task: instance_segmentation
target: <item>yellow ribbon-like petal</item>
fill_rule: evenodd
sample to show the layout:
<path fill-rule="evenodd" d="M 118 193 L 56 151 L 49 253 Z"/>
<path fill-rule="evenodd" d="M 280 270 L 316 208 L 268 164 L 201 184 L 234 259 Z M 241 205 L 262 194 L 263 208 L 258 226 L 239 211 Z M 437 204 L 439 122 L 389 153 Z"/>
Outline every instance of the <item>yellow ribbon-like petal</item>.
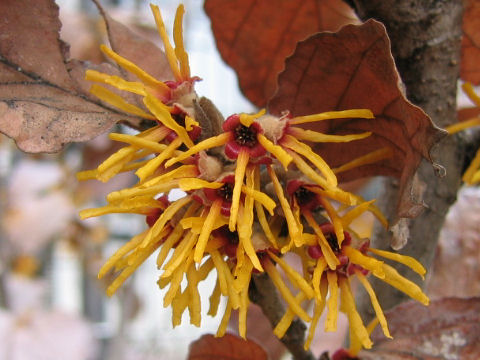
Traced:
<path fill-rule="evenodd" d="M 318 245 L 320 246 L 323 255 L 328 265 L 331 270 L 335 270 L 340 263 L 337 257 L 331 248 L 320 227 L 315 220 L 312 215 L 309 211 L 305 211 L 303 214 L 308 223 L 312 228 L 317 236 L 318 240 Z"/>
<path fill-rule="evenodd" d="M 300 142 L 293 137 L 289 135 L 285 135 L 281 142 L 282 145 L 304 156 L 324 175 L 326 180 L 330 187 L 334 187 L 338 184 L 337 179 L 334 173 L 327 163 L 323 159 L 323 158 L 313 151 L 310 146 Z"/>
<path fill-rule="evenodd" d="M 152 115 L 147 113 L 138 107 L 125 101 L 122 97 L 99 85 L 93 84 L 89 91 L 94 95 L 100 99 L 117 108 L 127 113 L 147 119 L 153 120 L 157 119 Z"/>
<path fill-rule="evenodd" d="M 466 81 L 463 85 L 462 83 L 462 88 L 465 93 L 469 98 L 470 100 L 476 104 L 476 106 L 480 107 L 480 98 L 475 92 L 473 87 L 471 83 L 467 82 Z"/>
<path fill-rule="evenodd" d="M 367 250 L 379 256 L 398 262 L 407 266 L 420 275 L 423 280 L 426 273 L 426 269 L 422 265 L 422 264 L 412 257 L 391 252 L 377 249 L 373 248 L 370 248 Z"/>
<path fill-rule="evenodd" d="M 185 128 L 179 125 L 172 117 L 167 106 L 162 103 L 159 99 L 152 94 L 148 93 L 143 99 L 145 105 L 155 116 L 157 120 L 167 127 L 174 131 L 182 140 L 185 145 L 189 148 L 193 147 L 193 143 L 188 134 Z"/>
<path fill-rule="evenodd" d="M 241 191 L 246 170 L 249 160 L 249 155 L 248 151 L 242 148 L 238 156 L 237 161 L 235 172 L 235 181 L 233 190 L 232 195 L 232 203 L 230 211 L 229 226 L 230 231 L 235 231 L 236 227 L 239 206 L 240 200 Z"/>
<path fill-rule="evenodd" d="M 281 258 L 277 256 L 272 252 L 268 251 L 269 256 L 281 267 L 293 285 L 306 294 L 307 298 L 309 299 L 313 298 L 315 294 L 313 289 L 301 275 L 295 270 L 291 267 Z"/>
<path fill-rule="evenodd" d="M 161 38 L 164 45 L 165 53 L 171 69 L 173 73 L 176 80 L 181 82 L 182 78 L 181 73 L 178 64 L 178 60 L 176 56 L 175 52 L 169 40 L 165 27 L 161 14 L 160 9 L 155 4 L 150 4 L 151 9 L 153 13 L 157 27 L 158 32 Z"/>
<path fill-rule="evenodd" d="M 350 286 L 348 278 L 340 278 L 339 283 L 341 290 L 341 297 L 342 307 L 346 313 L 348 317 L 351 330 L 358 338 L 362 344 L 365 348 L 370 349 L 373 344 L 370 338 L 367 330 L 364 325 L 362 320 L 356 309 L 354 299 L 350 289 Z"/>
<path fill-rule="evenodd" d="M 182 25 L 184 11 L 185 13 L 183 4 L 180 4 L 177 9 L 175 17 L 174 26 L 174 31 L 173 31 L 175 46 L 175 54 L 178 59 L 180 71 L 181 76 L 183 80 L 190 78 L 190 70 L 188 56 L 187 52 L 185 51 L 183 38 Z"/>
<path fill-rule="evenodd" d="M 383 264 L 383 269 L 385 276 L 382 280 L 394 287 L 403 292 L 412 298 L 420 302 L 425 305 L 429 305 L 429 299 L 416 284 L 407 279 L 402 276 L 392 267 L 386 264 Z"/>
<path fill-rule="evenodd" d="M 291 208 L 288 201 L 284 196 L 283 189 L 272 167 L 268 165 L 267 169 L 273 184 L 275 192 L 278 198 L 286 220 L 288 225 L 289 233 L 291 239 L 302 239 L 302 230 L 296 220 L 294 216 Z"/>
<path fill-rule="evenodd" d="M 85 80 L 99 82 L 107 84 L 115 87 L 120 90 L 128 91 L 142 96 L 146 95 L 145 89 L 145 85 L 140 82 L 135 82 L 127 81 L 122 78 L 118 76 L 105 74 L 94 70 L 86 70 Z"/>
<path fill-rule="evenodd" d="M 101 45 L 100 48 L 103 53 L 107 56 L 113 60 L 120 66 L 131 73 L 137 76 L 142 82 L 163 93 L 169 93 L 170 91 L 169 87 L 165 84 L 163 82 L 159 81 L 149 74 L 130 61 L 126 59 L 104 45 Z"/>
<path fill-rule="evenodd" d="M 465 172 L 462 178 L 463 181 L 470 185 L 475 183 L 474 178 L 476 175 L 476 173 L 480 167 L 480 149 L 478 149 L 476 154 L 474 158 Z"/>
<path fill-rule="evenodd" d="M 282 277 L 280 275 L 273 264 L 268 260 L 264 264 L 265 270 L 268 274 L 284 299 L 287 303 L 290 309 L 302 320 L 307 322 L 312 321 L 310 317 L 302 308 L 293 296 L 288 288 L 283 281 Z"/>
<path fill-rule="evenodd" d="M 194 261 L 198 263 L 202 260 L 206 245 L 209 238 L 215 222 L 217 217 L 220 215 L 221 206 L 222 204 L 222 200 L 215 200 L 211 206 L 208 214 L 203 225 L 202 229 L 195 247 L 194 256 Z"/>
<path fill-rule="evenodd" d="M 326 303 L 325 299 L 327 295 L 328 287 L 328 283 L 325 277 L 321 282 L 321 301 L 315 304 L 314 310 L 314 314 L 312 318 L 311 324 L 310 324 L 308 333 L 307 338 L 304 345 L 304 349 L 307 350 L 309 349 L 314 336 L 317 325 L 320 318 L 322 314 Z"/>
<path fill-rule="evenodd" d="M 327 112 L 311 115 L 295 117 L 288 122 L 292 125 L 302 124 L 304 123 L 321 121 L 330 119 L 353 118 L 374 118 L 373 114 L 370 110 L 366 109 L 349 109 L 351 110 L 335 111 Z"/>
<path fill-rule="evenodd" d="M 371 271 L 374 275 L 382 279 L 386 278 L 385 277 L 384 268 L 384 263 L 375 259 L 372 257 L 363 254 L 358 250 L 349 246 L 343 246 L 342 250 L 352 263 L 359 265 L 364 268 Z"/>
<path fill-rule="evenodd" d="M 211 189 L 217 189 L 221 188 L 224 184 L 225 183 L 217 182 L 210 182 L 202 179 L 196 178 L 183 178 L 179 180 L 179 187 L 184 191 L 188 191 L 206 188 Z"/>
<path fill-rule="evenodd" d="M 167 161 L 165 165 L 167 168 L 178 162 L 182 161 L 199 152 L 205 150 L 215 147 L 221 146 L 226 144 L 231 138 L 231 133 L 224 133 L 214 137 L 206 139 L 190 148 L 188 151 L 182 153 L 178 156 Z"/>
<path fill-rule="evenodd" d="M 381 325 L 383 331 L 386 337 L 392 338 L 389 331 L 386 319 L 377 298 L 375 293 L 372 287 L 364 275 L 360 271 L 356 270 L 355 273 L 367 292 L 371 300 L 371 302 L 377 317 Z"/>
<path fill-rule="evenodd" d="M 275 157 L 283 166 L 287 170 L 288 166 L 292 160 L 292 158 L 281 146 L 277 145 L 276 145 L 268 139 L 262 134 L 258 134 L 257 139 L 262 146 L 269 152 L 275 156 Z"/>
<path fill-rule="evenodd" d="M 310 130 L 306 130 L 301 128 L 295 127 L 291 127 L 288 129 L 288 133 L 297 139 L 304 140 L 312 142 L 348 142 L 363 139 L 371 135 L 371 132 L 366 132 L 357 134 L 341 135 L 333 135 L 325 134 Z"/>

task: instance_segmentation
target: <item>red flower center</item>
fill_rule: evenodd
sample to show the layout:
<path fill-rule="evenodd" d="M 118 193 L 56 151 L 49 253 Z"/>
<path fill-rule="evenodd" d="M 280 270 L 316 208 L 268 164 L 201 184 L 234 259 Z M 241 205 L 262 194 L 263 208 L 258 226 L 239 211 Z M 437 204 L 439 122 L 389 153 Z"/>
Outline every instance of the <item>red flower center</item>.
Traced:
<path fill-rule="evenodd" d="M 295 198 L 296 198 L 299 205 L 302 206 L 309 204 L 311 201 L 316 199 L 316 194 L 302 186 L 300 186 L 294 193 Z"/>
<path fill-rule="evenodd" d="M 176 111 L 171 114 L 176 123 L 180 125 L 181 127 L 185 127 L 185 118 L 186 114 L 179 108 L 175 106 L 174 111 Z M 199 137 L 201 133 L 201 128 L 197 126 L 194 125 L 192 129 L 193 130 L 187 131 L 187 132 L 189 136 L 192 141 L 196 141 Z M 172 130 L 167 136 L 166 139 L 168 142 L 172 142 L 173 140 L 177 138 L 178 135 Z M 185 149 L 185 145 L 184 146 L 183 144 L 181 148 Z"/>
<path fill-rule="evenodd" d="M 217 189 L 217 196 L 224 200 L 224 201 L 231 202 L 232 200 L 233 188 L 233 184 L 229 183 L 225 183 L 221 188 Z"/>
<path fill-rule="evenodd" d="M 334 253 L 337 254 L 340 252 L 340 248 L 338 242 L 338 240 L 335 234 L 330 232 L 325 234 L 324 234 L 327 241 Z"/>
<path fill-rule="evenodd" d="M 239 239 L 237 231 L 231 232 L 228 228 L 228 226 L 223 226 L 217 229 L 212 232 L 213 236 L 217 237 L 221 239 L 226 243 L 223 247 L 223 250 L 226 255 L 231 258 L 236 258 L 236 251 L 239 243 Z"/>
<path fill-rule="evenodd" d="M 257 146 L 257 134 L 254 130 L 253 127 L 247 127 L 242 124 L 240 124 L 235 128 L 234 133 L 234 137 L 236 142 L 241 146 L 245 146 L 251 148 L 253 148 L 256 144 Z"/>

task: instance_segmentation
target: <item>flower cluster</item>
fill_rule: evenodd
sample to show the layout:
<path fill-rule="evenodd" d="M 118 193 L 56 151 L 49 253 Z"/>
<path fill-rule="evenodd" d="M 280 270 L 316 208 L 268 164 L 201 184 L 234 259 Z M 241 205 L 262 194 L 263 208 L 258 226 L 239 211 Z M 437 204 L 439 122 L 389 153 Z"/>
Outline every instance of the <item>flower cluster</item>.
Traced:
<path fill-rule="evenodd" d="M 386 221 L 373 203 L 341 189 L 335 174 L 386 158 L 392 153 L 388 148 L 380 149 L 333 170 L 307 143 L 356 141 L 367 137 L 371 134 L 331 135 L 303 129 L 302 124 L 342 118 L 374 118 L 370 110 L 356 109 L 293 117 L 287 111 L 280 116 L 269 115 L 263 110 L 255 114 L 235 114 L 228 117 L 217 134 L 206 134 L 197 121 L 194 103 L 197 99 L 193 86 L 196 78 L 190 76 L 187 56 L 183 47 L 181 31 L 182 6 L 177 12 L 174 31 L 175 49 L 170 45 L 158 8 L 152 7 L 174 76 L 175 82 L 160 82 L 111 50 L 101 47 L 105 54 L 139 78 L 140 82 L 129 82 L 120 78 L 91 71 L 87 72 L 87 79 L 111 85 L 118 89 L 139 95 L 149 113 L 98 85 L 92 85 L 92 93 L 118 108 L 144 118 L 156 120 L 158 125 L 137 135 L 111 134 L 109 138 L 129 144 L 107 159 L 96 169 L 78 173 L 79 180 L 94 179 L 107 181 L 120 172 L 135 170 L 139 180 L 134 186 L 110 193 L 107 197 L 108 204 L 103 207 L 83 210 L 80 217 L 85 218 L 111 213 L 133 213 L 145 216 L 148 228 L 125 244 L 104 264 L 99 273 L 100 278 L 112 270 L 118 274 L 106 291 L 111 296 L 133 272 L 157 250 L 157 265 L 161 272 L 158 284 L 161 288 L 168 287 L 163 304 L 173 308 L 173 326 L 180 324 L 183 312 L 188 309 L 191 323 L 199 327 L 202 302 L 197 287 L 213 270 L 217 275 L 217 281 L 209 300 L 209 315 L 215 316 L 222 296 L 226 298 L 226 307 L 217 335 L 225 333 L 232 310 L 239 310 L 239 334 L 245 337 L 249 283 L 256 273 L 267 273 L 288 305 L 288 309 L 275 330 L 275 334 L 282 338 L 295 316 L 311 323 L 306 348 L 311 340 L 320 316 L 326 304 L 328 311 L 326 329 L 333 332 L 336 328 L 338 301 L 350 320 L 352 339 L 366 348 L 371 346 L 368 333 L 357 312 L 350 287 L 350 278 L 357 277 L 367 290 L 385 335 L 389 336 L 385 318 L 366 276 L 369 272 L 426 305 L 429 300 L 416 285 L 399 275 L 392 267 L 377 259 L 373 255 L 403 263 L 422 275 L 426 272 L 421 265 L 412 258 L 370 248 L 367 240 L 360 239 L 350 228 L 351 222 L 366 211 L 370 211 L 386 226 Z M 303 265 L 303 273 L 296 272 L 281 256 L 288 252 L 300 257 Z M 185 192 L 185 196 L 173 202 L 167 195 L 176 188 Z M 301 304 L 306 300 L 314 300 L 313 316 Z M 299 291 L 293 295 L 286 281 Z M 188 284 L 182 289 L 181 283 L 185 277 Z"/>
<path fill-rule="evenodd" d="M 465 172 L 462 179 L 465 183 L 471 185 L 480 183 L 480 149 L 478 149 L 474 158 Z M 463 130 L 469 128 L 480 125 L 480 118 L 478 115 L 477 117 L 452 125 L 446 128 L 449 134 L 453 134 Z M 467 82 L 462 85 L 462 88 L 471 101 L 480 109 L 480 97 L 476 94 L 472 85 Z"/>

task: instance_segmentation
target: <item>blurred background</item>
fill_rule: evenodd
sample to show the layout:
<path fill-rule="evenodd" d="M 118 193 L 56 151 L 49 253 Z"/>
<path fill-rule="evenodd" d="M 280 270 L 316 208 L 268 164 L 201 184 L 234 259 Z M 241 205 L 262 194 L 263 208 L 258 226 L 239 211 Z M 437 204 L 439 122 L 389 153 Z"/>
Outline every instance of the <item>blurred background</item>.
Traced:
<path fill-rule="evenodd" d="M 173 330 L 171 324 L 171 310 L 163 308 L 164 291 L 157 287 L 158 274 L 153 257 L 138 269 L 129 281 L 110 299 L 104 295 L 105 281 L 97 280 L 96 275 L 104 260 L 120 246 L 145 228 L 144 217 L 118 214 L 80 221 L 78 211 L 85 208 L 105 205 L 104 198 L 108 192 L 132 185 L 135 181 L 134 174 L 124 174 L 105 184 L 94 181 L 78 183 L 74 174 L 80 170 L 94 168 L 119 147 L 104 134 L 86 143 L 69 145 L 61 154 L 28 155 L 19 151 L 8 137 L 0 135 L 0 295 L 0 360 L 101 360 L 168 360 L 185 359 L 188 352 L 188 344 L 203 334 L 216 332 L 219 320 L 208 317 L 204 308 L 201 328 L 191 326 L 185 313 L 182 325 Z M 479 293 L 480 287 L 480 194 L 476 187 L 461 190 L 458 203 L 449 215 L 440 242 L 434 270 L 430 275 L 428 290 L 431 296 L 467 296 Z M 185 0 L 184 36 L 193 74 L 203 79 L 196 87 L 198 93 L 213 100 L 224 116 L 237 112 L 251 112 L 256 110 L 240 93 L 234 72 L 225 65 L 219 56 L 201 0 Z M 99 63 L 104 61 L 98 45 L 107 42 L 104 26 L 96 8 L 89 0 L 57 0 L 63 25 L 61 36 L 70 46 L 71 57 Z M 102 0 L 102 5 L 111 16 L 159 45 L 159 40 L 147 0 Z M 272 360 L 282 358 L 283 348 L 271 335 L 269 324 L 263 321 L 259 309 L 253 308 L 249 315 L 249 323 L 254 325 L 246 333 L 268 349 Z M 346 323 L 340 321 L 338 333 L 326 335 L 317 330 L 314 352 L 318 354 L 325 350 L 334 350 L 342 345 Z M 172 29 L 177 0 L 154 1 L 161 7 L 167 30 Z M 209 296 L 215 281 L 214 276 L 203 283 L 204 298 Z M 116 131 L 133 132 L 119 126 Z"/>

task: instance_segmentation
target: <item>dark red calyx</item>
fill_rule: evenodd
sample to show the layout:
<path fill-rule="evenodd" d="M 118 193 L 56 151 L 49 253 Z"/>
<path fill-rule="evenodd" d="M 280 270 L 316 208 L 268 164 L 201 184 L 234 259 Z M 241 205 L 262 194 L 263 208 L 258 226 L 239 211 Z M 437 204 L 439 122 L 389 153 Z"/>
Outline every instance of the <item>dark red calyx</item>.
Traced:
<path fill-rule="evenodd" d="M 314 259 L 318 259 L 323 256 L 323 253 L 319 245 L 312 245 L 314 246 L 309 246 L 307 250 L 309 256 Z"/>
<path fill-rule="evenodd" d="M 331 360 L 359 360 L 359 358 L 355 356 L 353 356 L 345 349 L 342 348 L 338 350 L 332 355 Z"/>

